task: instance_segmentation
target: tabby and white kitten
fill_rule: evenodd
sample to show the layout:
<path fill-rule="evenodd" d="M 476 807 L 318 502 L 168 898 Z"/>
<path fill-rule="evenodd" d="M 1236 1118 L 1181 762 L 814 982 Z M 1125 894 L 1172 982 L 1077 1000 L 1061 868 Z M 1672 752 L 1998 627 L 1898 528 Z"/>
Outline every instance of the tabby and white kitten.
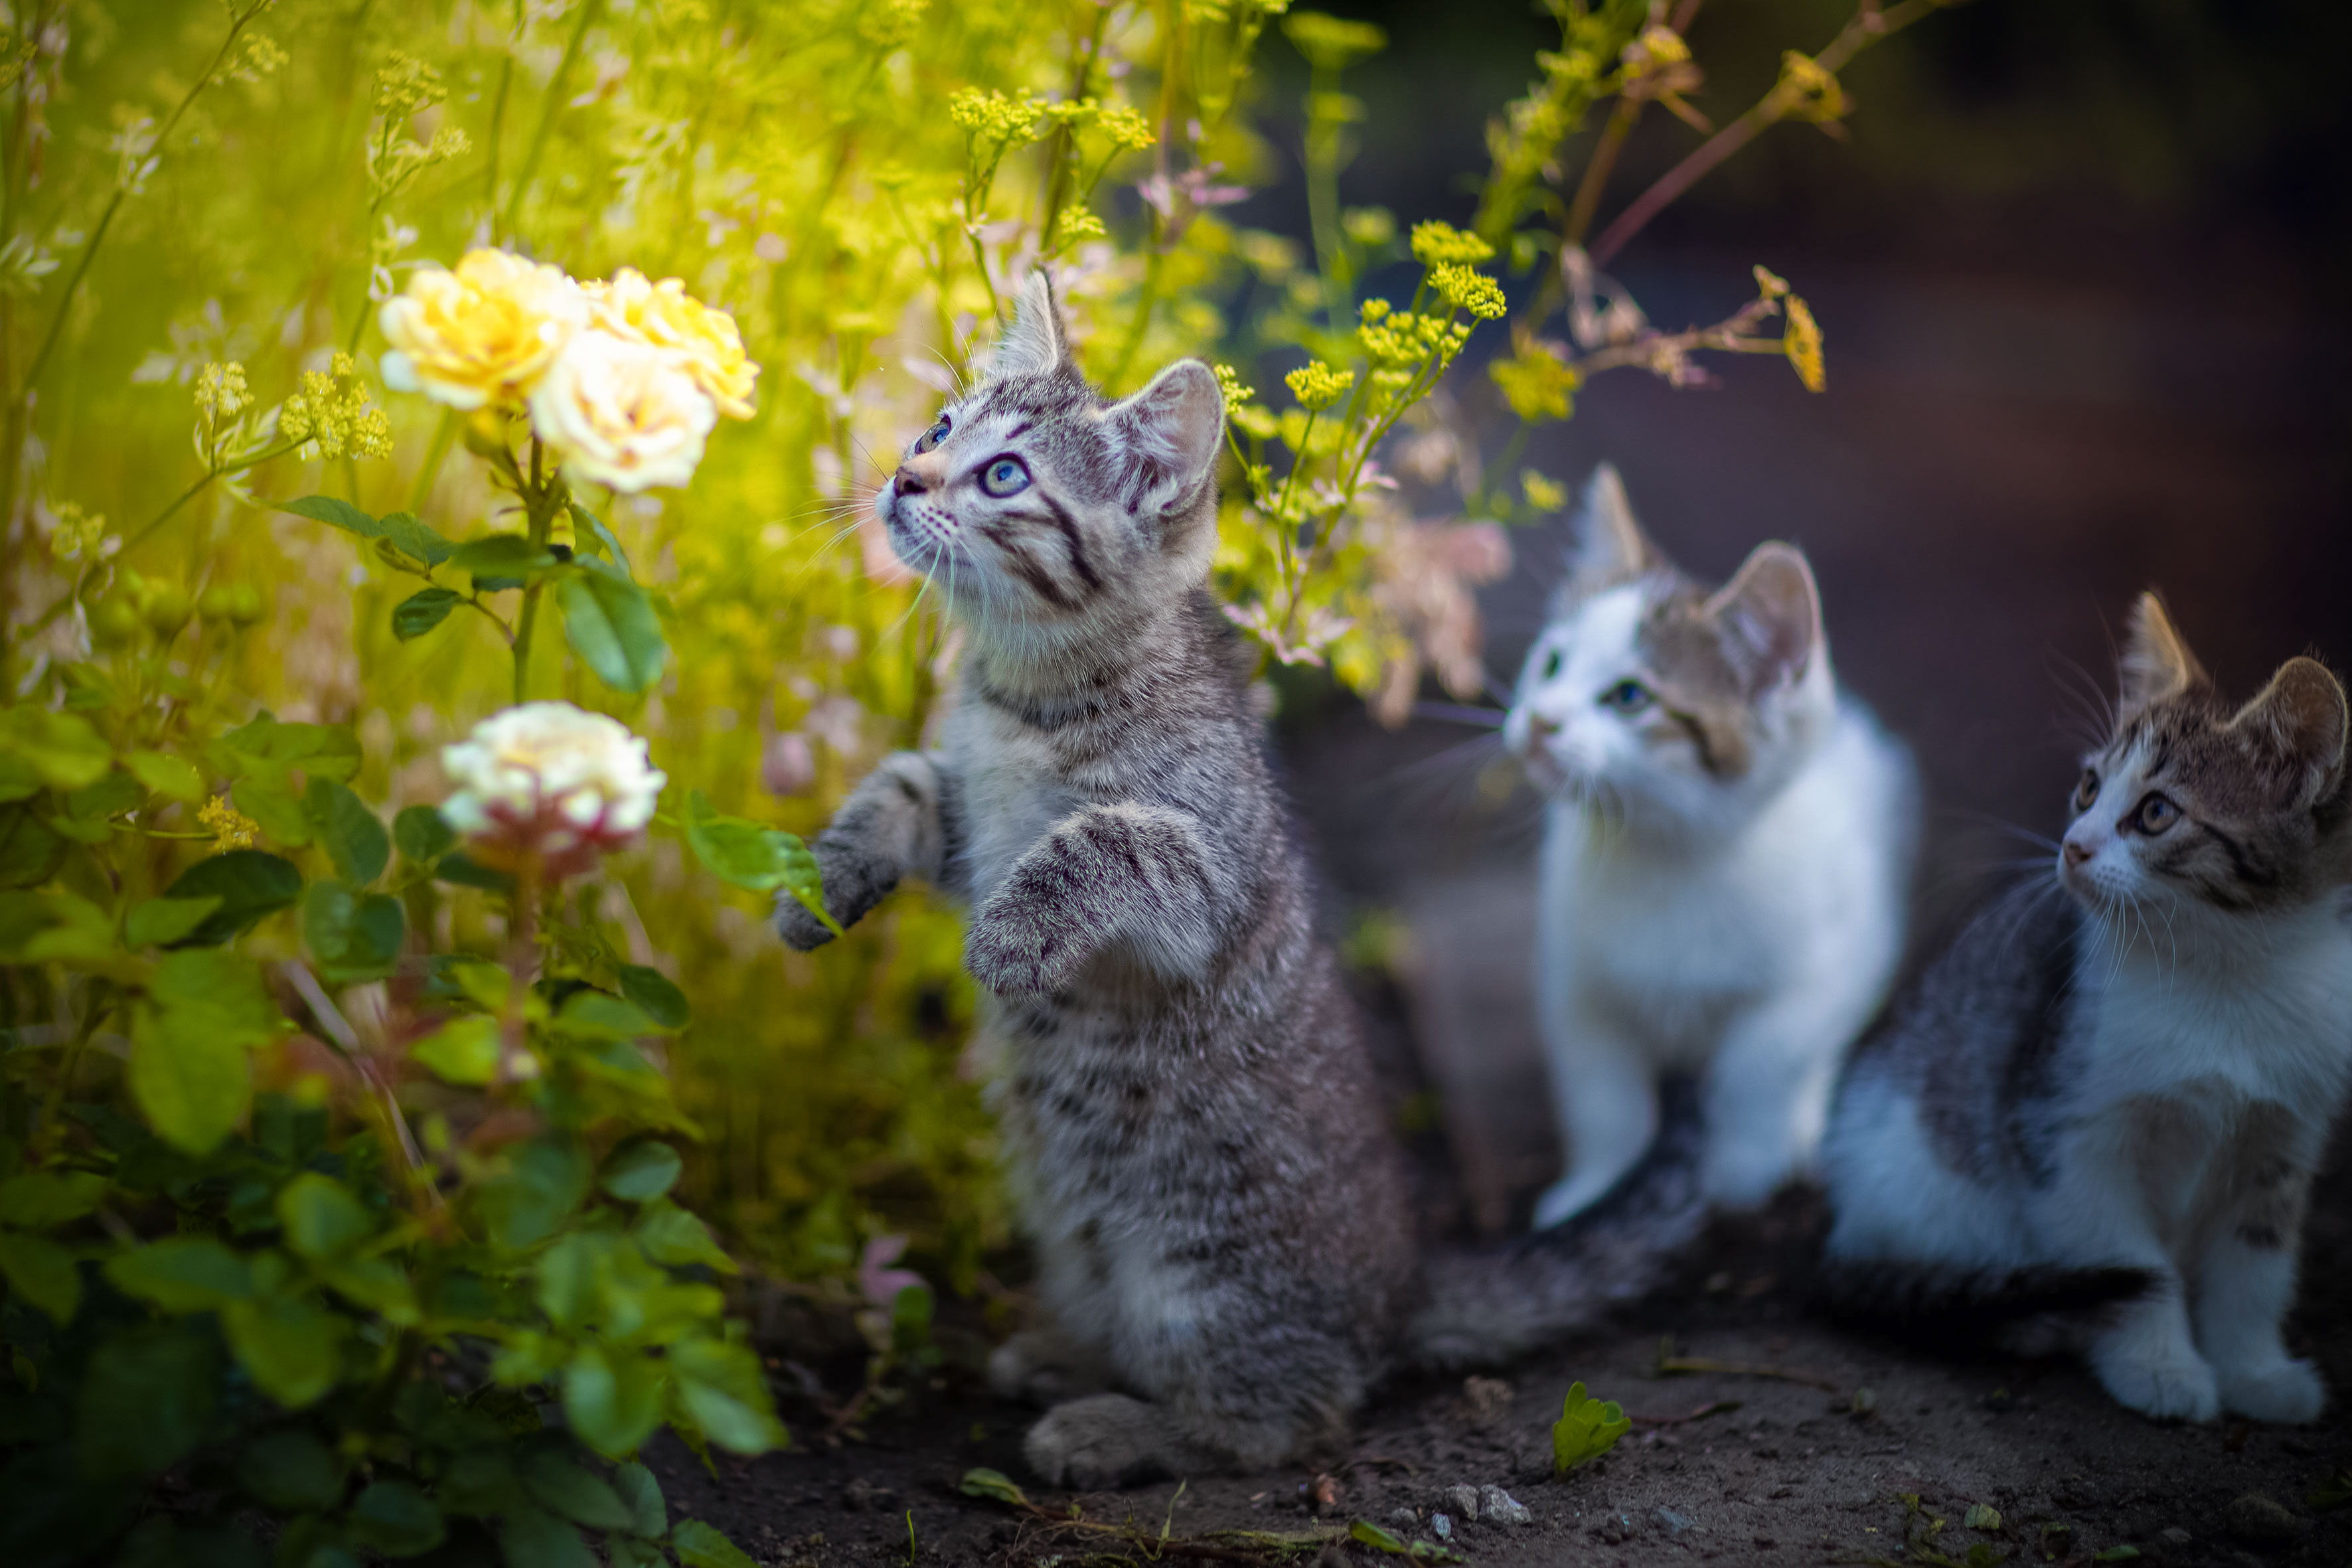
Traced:
<path fill-rule="evenodd" d="M 1540 1019 L 1570 1168 L 1538 1202 L 1537 1226 L 1554 1226 L 1599 1199 L 1640 1157 L 1658 1129 L 1658 1081 L 1667 1072 L 1702 1076 L 1708 1136 L 1702 1177 L 1710 1198 L 1734 1206 L 1759 1202 L 1814 1158 L 1839 1059 L 1879 1005 L 1903 952 L 1918 799 L 1909 754 L 1834 682 L 1814 581 L 1801 552 L 1778 542 L 1759 546 L 1728 585 L 1712 592 L 1678 571 L 1639 528 L 1614 468 L 1603 464 L 1587 486 L 1576 521 L 1572 571 L 1526 662 L 1504 731 L 1507 744 L 1551 795 L 1541 853 L 1535 969 Z"/>
<path fill-rule="evenodd" d="M 1311 888 L 1268 766 L 1232 628 L 1204 587 L 1214 542 L 1221 393 L 1206 365 L 1181 361 L 1128 400 L 1106 405 L 1073 365 L 1046 281 L 1035 274 L 982 382 L 915 441 L 877 505 L 899 557 L 942 586 L 967 634 L 959 697 L 935 751 L 895 754 L 858 786 L 813 847 L 835 917 L 855 921 L 909 874 L 971 902 L 966 963 L 990 994 L 984 1023 L 1021 1215 L 1039 1253 L 1044 1323 L 1014 1337 L 991 1361 L 999 1390 L 1054 1404 L 1025 1438 L 1028 1460 L 1049 1481 L 1091 1488 L 1161 1471 L 1275 1464 L 1339 1438 L 1370 1385 L 1400 1361 L 1457 1363 L 1513 1352 L 1645 1289 L 1703 1217 L 1686 1160 L 1669 1148 L 1602 1221 L 1551 1244 L 1458 1258 L 1420 1271 L 1402 1173 L 1335 959 L 1311 929 Z M 785 940 L 804 950 L 827 940 L 824 928 L 788 900 L 777 915 Z"/>
<path fill-rule="evenodd" d="M 2076 1309 L 2034 1324 L 2076 1341 L 2113 1396 L 2148 1415 L 2206 1421 L 2224 1409 L 2265 1421 L 2310 1422 L 2326 1403 L 2322 1378 L 2282 1344 L 2308 1187 L 2352 1067 L 2352 940 L 2343 900 L 2352 854 L 2346 770 L 2347 702 L 2337 680 L 2313 658 L 2294 658 L 2242 708 L 2224 703 L 2152 594 L 2138 602 L 2112 737 L 2087 758 L 2047 895 L 2030 910 L 2001 904 L 1973 924 L 1858 1053 L 1839 1095 L 1824 1155 L 1835 1222 L 1828 1245 L 1833 1301 L 1899 1323 L 1985 1329 L 2016 1314 Z"/>

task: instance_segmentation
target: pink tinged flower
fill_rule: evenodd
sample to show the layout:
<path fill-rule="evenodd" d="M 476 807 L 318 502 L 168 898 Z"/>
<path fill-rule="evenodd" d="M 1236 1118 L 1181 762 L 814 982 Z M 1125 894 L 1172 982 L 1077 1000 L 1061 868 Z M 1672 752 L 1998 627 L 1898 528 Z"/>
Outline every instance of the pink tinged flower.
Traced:
<path fill-rule="evenodd" d="M 698 384 L 683 353 L 591 330 L 578 332 L 530 394 L 530 411 L 533 431 L 559 451 L 575 476 L 627 494 L 656 486 L 683 487 L 690 481 L 719 411 Z"/>
<path fill-rule="evenodd" d="M 924 1286 L 925 1280 L 912 1270 L 890 1268 L 903 1254 L 908 1242 L 905 1235 L 889 1235 L 871 1238 L 865 1247 L 858 1268 L 859 1289 L 870 1305 L 887 1310 L 892 1307 L 901 1290 Z"/>
<path fill-rule="evenodd" d="M 440 806 L 442 816 L 486 862 L 512 869 L 535 861 L 543 876 L 555 879 L 587 869 L 600 855 L 633 842 L 651 819 L 667 775 L 650 765 L 646 742 L 618 721 L 561 701 L 537 701 L 509 709 L 478 724 L 467 740 L 443 749 L 443 770 L 459 788 Z"/>

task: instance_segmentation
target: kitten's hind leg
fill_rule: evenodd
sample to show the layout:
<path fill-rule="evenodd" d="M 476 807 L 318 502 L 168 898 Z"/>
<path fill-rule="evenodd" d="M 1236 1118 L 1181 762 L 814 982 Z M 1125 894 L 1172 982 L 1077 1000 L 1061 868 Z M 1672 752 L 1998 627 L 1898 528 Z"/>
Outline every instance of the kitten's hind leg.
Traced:
<path fill-rule="evenodd" d="M 2195 1314 L 2200 1346 L 2216 1371 L 2221 1405 L 2230 1411 L 2266 1422 L 2304 1425 L 2316 1419 L 2326 1403 L 2326 1384 L 2311 1362 L 2288 1356 L 2281 1337 L 2281 1322 L 2292 1306 L 2295 1286 L 2295 1259 L 2308 1186 L 2308 1174 L 2282 1157 L 2259 1162 L 2217 1221 L 2202 1255 Z"/>
<path fill-rule="evenodd" d="M 1702 1180 L 1712 1201 L 1741 1208 L 1764 1202 L 1786 1181 L 1807 1171 L 1815 1161 L 1824 1130 L 1835 1069 L 1848 1026 L 1843 1008 L 1825 1008 L 1815 987 L 1790 991 L 1737 1018 L 1728 1028 L 1708 1071 L 1706 1095 L 1708 1142 Z"/>
<path fill-rule="evenodd" d="M 2199 1353 L 2191 1335 L 2179 1279 L 2168 1272 L 2158 1287 L 2143 1299 L 2115 1310 L 2116 1321 L 2095 1335 L 2087 1358 L 2099 1381 L 2120 1404 L 2156 1419 L 2210 1422 L 2220 1414 L 2221 1402 L 2214 1369 Z"/>
<path fill-rule="evenodd" d="M 1548 1064 L 1559 1118 L 1569 1145 L 1567 1173 L 1538 1198 L 1533 1224 L 1541 1229 L 1562 1223 L 1602 1196 L 1638 1162 L 1655 1135 L 1659 1118 L 1657 1089 L 1650 1064 L 1640 1046 L 1580 1008 L 1570 1016 L 1546 1026 Z"/>

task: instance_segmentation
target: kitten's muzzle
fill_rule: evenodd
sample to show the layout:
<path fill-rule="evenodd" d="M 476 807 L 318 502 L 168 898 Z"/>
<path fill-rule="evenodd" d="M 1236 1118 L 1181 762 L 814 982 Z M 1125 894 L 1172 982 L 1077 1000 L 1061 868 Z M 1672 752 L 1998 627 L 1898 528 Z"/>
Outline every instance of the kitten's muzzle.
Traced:
<path fill-rule="evenodd" d="M 902 464 L 897 470 L 891 481 L 893 491 L 898 495 L 912 495 L 924 493 L 930 488 L 921 475 L 909 466 Z"/>

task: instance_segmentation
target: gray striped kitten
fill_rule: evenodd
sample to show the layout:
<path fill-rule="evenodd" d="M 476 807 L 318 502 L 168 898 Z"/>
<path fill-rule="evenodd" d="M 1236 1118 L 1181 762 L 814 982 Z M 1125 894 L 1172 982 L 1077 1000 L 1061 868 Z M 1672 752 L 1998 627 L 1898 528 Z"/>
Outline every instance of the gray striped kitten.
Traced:
<path fill-rule="evenodd" d="M 911 874 L 971 903 L 966 962 L 991 996 L 985 1018 L 1016 1196 L 1039 1258 L 1042 1322 L 1000 1348 L 990 1369 L 1000 1392 L 1053 1405 L 1026 1437 L 1027 1458 L 1047 1480 L 1088 1488 L 1166 1471 L 1274 1464 L 1339 1438 L 1370 1386 L 1399 1362 L 1456 1363 L 1509 1353 L 1648 1288 L 1664 1255 L 1699 1224 L 1690 1139 L 1677 1134 L 1616 1205 L 1538 1245 L 1419 1267 L 1402 1167 L 1333 955 L 1313 932 L 1308 876 L 1270 773 L 1234 633 L 1204 587 L 1214 542 L 1222 396 L 1207 366 L 1181 361 L 1124 402 L 1104 402 L 1076 369 L 1043 273 L 1034 275 L 984 379 L 914 442 L 877 505 L 899 557 L 942 586 L 967 633 L 959 699 L 935 751 L 894 754 L 857 787 L 814 844 L 830 910 L 846 924 Z M 778 909 L 782 935 L 803 950 L 826 941 L 826 931 L 789 900 Z"/>
<path fill-rule="evenodd" d="M 2314 659 L 2290 658 L 2250 703 L 2224 703 L 2152 594 L 2137 606 L 2112 737 L 2087 758 L 2050 884 L 2036 904 L 1996 906 L 1937 962 L 1853 1063 L 1833 1110 L 1824 1157 L 1835 1223 L 1828 1244 L 1832 1300 L 1854 1311 L 1937 1331 L 1985 1331 L 2019 1313 L 2045 1313 L 2032 1328 L 2080 1342 L 2101 1382 L 2120 1403 L 2154 1416 L 2205 1421 L 2225 1409 L 2268 1422 L 2312 1421 L 2326 1402 L 2319 1373 L 2282 1345 L 2309 1183 L 2352 1072 L 2352 936 L 2344 902 L 2352 854 L 2345 693 Z"/>

